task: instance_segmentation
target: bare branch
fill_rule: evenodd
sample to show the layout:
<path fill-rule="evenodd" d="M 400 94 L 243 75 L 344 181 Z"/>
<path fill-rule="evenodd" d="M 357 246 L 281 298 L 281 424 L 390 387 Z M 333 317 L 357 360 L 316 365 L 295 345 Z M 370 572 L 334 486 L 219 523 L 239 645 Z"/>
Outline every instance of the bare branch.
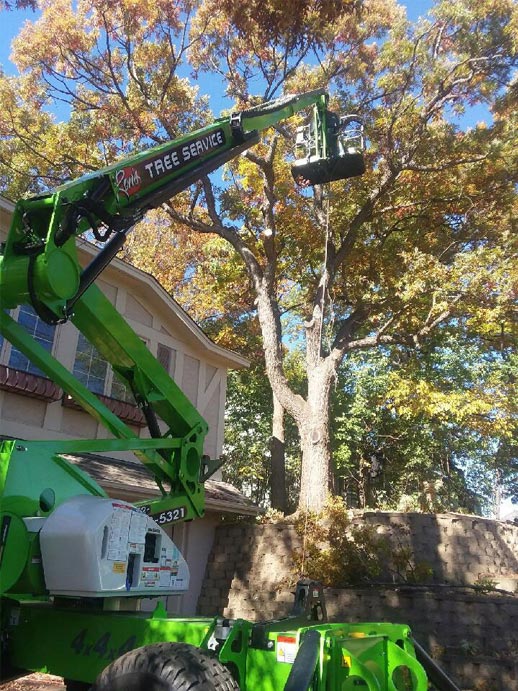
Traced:
<path fill-rule="evenodd" d="M 212 185 L 208 176 L 204 176 L 202 179 L 202 184 L 204 192 L 207 205 L 208 212 L 211 219 L 214 225 L 222 229 L 223 225 L 222 220 L 217 211 L 216 206 L 216 202 L 213 190 Z"/>

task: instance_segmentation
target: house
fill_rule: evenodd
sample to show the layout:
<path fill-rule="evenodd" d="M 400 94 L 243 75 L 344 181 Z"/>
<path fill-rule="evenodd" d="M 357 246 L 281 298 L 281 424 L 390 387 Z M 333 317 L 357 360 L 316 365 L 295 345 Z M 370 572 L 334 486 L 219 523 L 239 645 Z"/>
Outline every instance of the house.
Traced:
<path fill-rule="evenodd" d="M 203 451 L 213 459 L 221 456 L 224 433 L 224 416 L 227 374 L 229 370 L 248 366 L 246 359 L 213 343 L 152 276 L 116 258 L 105 270 L 97 284 L 146 344 L 210 425 Z M 46 378 L 22 353 L 0 337 L 0 434 L 4 437 L 23 439 L 91 439 L 109 436 L 102 426 L 84 411 L 53 382 Z M 149 436 L 142 413 L 123 384 L 116 380 L 109 365 L 70 322 L 54 327 L 43 322 L 30 307 L 22 306 L 10 312 L 34 337 L 140 436 Z M 235 489 L 217 477 L 206 482 L 206 515 L 198 521 L 176 524 L 169 531 L 188 562 L 191 570 L 191 587 L 187 594 L 168 598 L 167 607 L 171 613 L 194 614 L 215 527 L 225 514 L 257 514 L 257 508 Z M 87 455 L 68 457 L 100 483 L 110 496 L 131 501 L 150 498 L 158 494 L 157 486 L 144 467 L 129 453 L 112 457 Z M 0 240 L 5 240 L 15 204 L 0 196 Z M 81 239 L 79 251 L 81 263 L 87 264 L 98 249 Z"/>

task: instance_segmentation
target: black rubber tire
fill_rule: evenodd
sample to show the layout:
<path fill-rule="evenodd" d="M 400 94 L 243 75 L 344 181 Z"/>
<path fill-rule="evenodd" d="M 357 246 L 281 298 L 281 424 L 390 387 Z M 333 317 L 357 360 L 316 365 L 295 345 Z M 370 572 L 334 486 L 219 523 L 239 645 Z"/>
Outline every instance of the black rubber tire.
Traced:
<path fill-rule="evenodd" d="M 239 686 L 227 668 L 208 652 L 187 644 L 175 643 L 159 643 L 140 647 L 123 655 L 112 663 L 101 672 L 92 691 L 186 691 L 194 687 L 198 691 L 239 691 Z"/>
<path fill-rule="evenodd" d="M 64 683 L 66 691 L 90 691 L 92 687 L 91 688 L 91 684 L 67 679 L 64 679 Z"/>

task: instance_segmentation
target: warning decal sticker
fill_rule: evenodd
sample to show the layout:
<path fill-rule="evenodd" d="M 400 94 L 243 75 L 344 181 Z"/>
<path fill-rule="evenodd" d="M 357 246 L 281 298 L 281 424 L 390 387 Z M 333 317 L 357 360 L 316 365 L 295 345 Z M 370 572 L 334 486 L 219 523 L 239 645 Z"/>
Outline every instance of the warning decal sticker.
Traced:
<path fill-rule="evenodd" d="M 277 639 L 277 661 L 293 664 L 297 653 L 298 646 L 296 637 L 294 636 L 279 635 Z"/>

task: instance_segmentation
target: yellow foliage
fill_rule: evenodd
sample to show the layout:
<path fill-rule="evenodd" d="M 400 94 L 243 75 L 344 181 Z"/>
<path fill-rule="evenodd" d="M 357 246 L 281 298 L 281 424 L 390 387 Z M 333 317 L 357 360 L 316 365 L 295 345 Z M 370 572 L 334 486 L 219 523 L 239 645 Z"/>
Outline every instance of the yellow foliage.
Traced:
<path fill-rule="evenodd" d="M 359 516 L 355 521 L 352 512 L 347 510 L 342 499 L 335 497 L 329 499 L 322 513 L 302 513 L 296 517 L 295 527 L 302 540 L 302 547 L 294 552 L 295 571 L 294 578 L 302 576 L 314 579 L 329 587 L 341 587 L 375 582 L 384 578 L 390 573 L 395 582 L 426 582 L 432 575 L 432 571 L 428 563 L 415 561 L 411 547 L 397 535 L 388 536 L 377 532 L 376 527 L 362 522 Z"/>

